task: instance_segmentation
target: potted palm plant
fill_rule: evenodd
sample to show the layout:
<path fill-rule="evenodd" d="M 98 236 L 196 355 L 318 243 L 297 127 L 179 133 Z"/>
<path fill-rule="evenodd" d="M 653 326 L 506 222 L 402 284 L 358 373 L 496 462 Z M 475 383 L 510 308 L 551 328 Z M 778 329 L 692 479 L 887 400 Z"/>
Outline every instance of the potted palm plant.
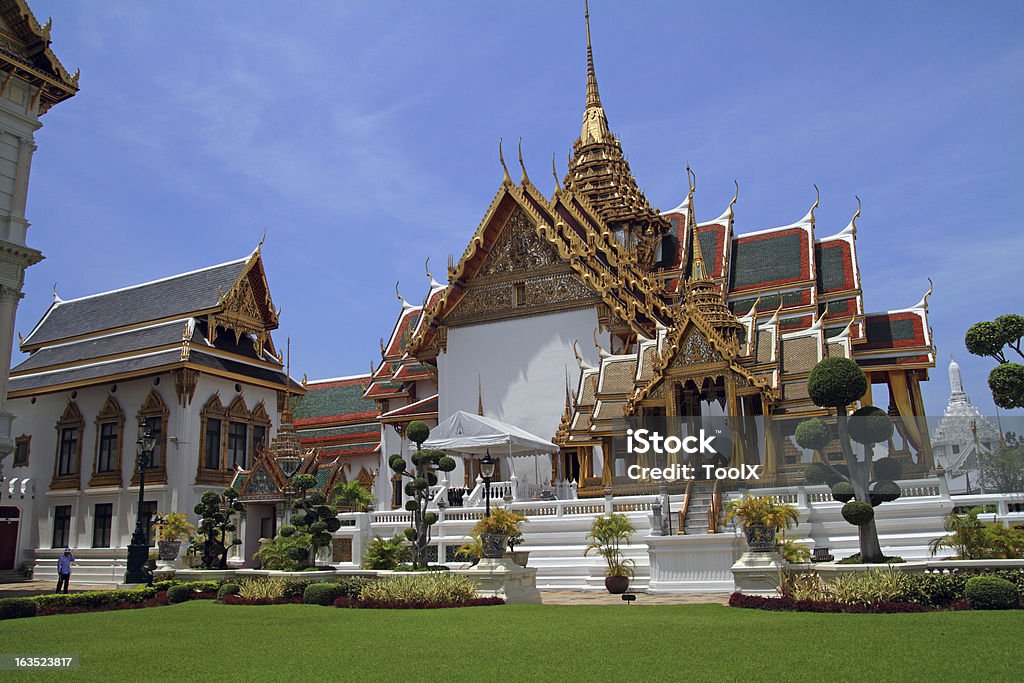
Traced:
<path fill-rule="evenodd" d="M 634 576 L 634 561 L 624 557 L 620 547 L 622 543 L 630 544 L 635 528 L 624 514 L 609 513 L 596 518 L 587 537 L 589 543 L 584 554 L 588 556 L 591 550 L 595 550 L 606 561 L 606 573 L 605 584 L 609 594 L 623 594 L 628 588 L 630 579 Z"/>
<path fill-rule="evenodd" d="M 745 495 L 741 499 L 729 502 L 726 507 L 725 521 L 737 519 L 744 530 L 748 546 L 753 552 L 770 552 L 776 549 L 776 535 L 779 530 L 790 528 L 799 521 L 799 514 L 795 507 L 789 504 L 777 502 L 774 498 Z"/>
<path fill-rule="evenodd" d="M 520 525 L 527 520 L 524 516 L 513 511 L 501 508 L 491 509 L 490 516 L 480 519 L 473 528 L 472 534 L 480 537 L 482 546 L 483 556 L 487 558 L 499 558 L 503 557 L 510 538 L 522 539 Z"/>
<path fill-rule="evenodd" d="M 188 520 L 187 516 L 182 513 L 168 513 L 158 517 L 158 529 L 159 533 L 158 554 L 160 560 L 166 562 L 172 562 L 177 559 L 181 549 L 182 539 L 187 539 L 192 536 L 196 529 Z"/>
<path fill-rule="evenodd" d="M 347 482 L 339 483 L 334 489 L 335 500 L 342 512 L 343 511 L 366 512 L 375 501 L 373 494 L 368 490 L 357 480 L 353 480 Z"/>

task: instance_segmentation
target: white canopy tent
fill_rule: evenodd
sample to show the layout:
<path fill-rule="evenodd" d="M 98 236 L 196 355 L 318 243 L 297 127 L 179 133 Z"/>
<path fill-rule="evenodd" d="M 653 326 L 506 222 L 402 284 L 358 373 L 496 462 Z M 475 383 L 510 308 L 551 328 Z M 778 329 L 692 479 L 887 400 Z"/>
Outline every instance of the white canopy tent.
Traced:
<path fill-rule="evenodd" d="M 489 451 L 494 455 L 508 454 L 510 457 L 535 455 L 539 453 L 557 453 L 561 449 L 549 440 L 545 440 L 516 426 L 489 417 L 458 411 L 432 429 L 430 437 L 422 446 L 427 448 L 450 451 L 460 454 L 482 456 Z"/>

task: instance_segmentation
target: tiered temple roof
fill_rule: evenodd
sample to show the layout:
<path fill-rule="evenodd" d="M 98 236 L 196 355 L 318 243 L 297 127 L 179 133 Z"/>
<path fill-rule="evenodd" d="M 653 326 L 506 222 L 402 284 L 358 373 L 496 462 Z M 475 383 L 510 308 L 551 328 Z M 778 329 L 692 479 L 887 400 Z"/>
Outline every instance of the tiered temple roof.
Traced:
<path fill-rule="evenodd" d="M 275 388 L 302 392 L 301 386 L 286 377 L 281 356 L 275 352 L 270 332 L 278 327 L 278 314 L 269 293 L 259 248 L 239 260 L 112 291 L 64 301 L 54 293 L 53 303 L 26 338 L 21 339 L 21 350 L 31 355 L 11 370 L 10 397 L 34 395 L 175 370 L 182 379 L 178 392 L 188 391 L 187 373 L 200 372 Z"/>

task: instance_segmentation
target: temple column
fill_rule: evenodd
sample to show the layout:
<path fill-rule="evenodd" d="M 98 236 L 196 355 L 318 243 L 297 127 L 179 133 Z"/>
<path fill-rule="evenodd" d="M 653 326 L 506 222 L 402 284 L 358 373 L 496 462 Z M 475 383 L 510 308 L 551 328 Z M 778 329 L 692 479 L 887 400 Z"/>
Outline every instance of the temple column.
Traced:
<path fill-rule="evenodd" d="M 920 386 L 920 381 L 916 372 L 908 371 L 907 376 L 913 408 L 913 418 L 918 426 L 918 431 L 921 436 L 919 450 L 921 463 L 929 472 L 934 469 L 934 461 L 927 424 L 925 417 L 924 404 Z"/>
<path fill-rule="evenodd" d="M 762 394 L 762 414 L 764 422 L 765 458 L 765 472 L 766 478 L 774 478 L 777 470 L 777 453 L 774 435 L 774 428 L 769 413 L 769 407 L 766 397 Z"/>

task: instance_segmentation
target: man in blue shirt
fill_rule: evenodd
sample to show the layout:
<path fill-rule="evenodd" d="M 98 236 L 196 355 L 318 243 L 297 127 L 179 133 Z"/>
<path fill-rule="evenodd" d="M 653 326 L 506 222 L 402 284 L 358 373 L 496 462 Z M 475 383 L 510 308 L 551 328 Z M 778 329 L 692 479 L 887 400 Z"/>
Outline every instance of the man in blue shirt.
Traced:
<path fill-rule="evenodd" d="M 60 593 L 63 586 L 63 593 L 67 594 L 68 590 L 71 571 L 71 566 L 75 559 L 69 548 L 66 548 L 63 555 L 58 558 L 57 563 L 58 580 L 56 592 Z"/>

